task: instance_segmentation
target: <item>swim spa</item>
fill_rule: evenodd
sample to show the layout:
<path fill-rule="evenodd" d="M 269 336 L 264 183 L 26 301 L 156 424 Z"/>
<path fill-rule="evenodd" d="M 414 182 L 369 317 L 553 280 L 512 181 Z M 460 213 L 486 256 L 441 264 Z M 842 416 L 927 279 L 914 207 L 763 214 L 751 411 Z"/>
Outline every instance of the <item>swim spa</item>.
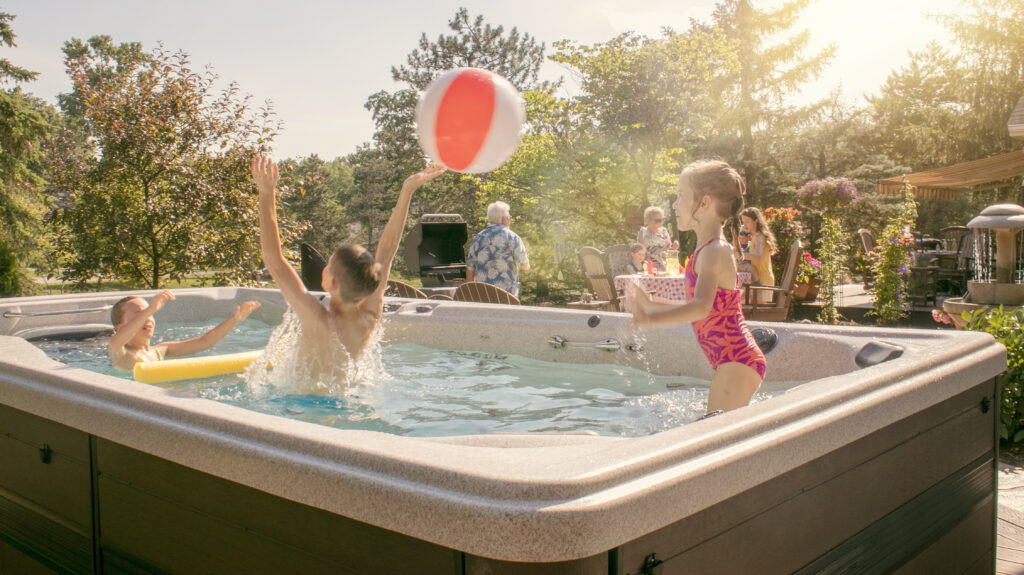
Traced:
<path fill-rule="evenodd" d="M 913 569 L 953 572 L 994 568 L 995 501 L 998 401 L 996 376 L 1005 367 L 1005 350 L 980 333 L 772 324 L 778 342 L 768 354 L 770 399 L 716 417 L 637 438 L 558 433 L 508 433 L 421 437 L 328 427 L 257 412 L 59 364 L 26 340 L 42 336 L 78 337 L 109 328 L 107 310 L 48 316 L 58 310 L 103 308 L 125 294 L 0 299 L 0 484 L 0 565 L 40 565 L 62 572 L 157 572 L 578 573 L 710 572 L 771 573 Z M 519 355 L 573 366 L 605 363 L 652 370 L 662 377 L 711 375 L 688 327 L 653 331 L 640 339 L 627 329 L 628 315 L 421 300 L 389 300 L 385 337 L 389 343 L 416 343 L 443 349 Z M 261 299 L 255 319 L 274 324 L 285 310 L 276 291 L 219 288 L 175 291 L 178 299 L 161 311 L 157 321 L 200 321 L 226 316 L 239 299 Z"/>

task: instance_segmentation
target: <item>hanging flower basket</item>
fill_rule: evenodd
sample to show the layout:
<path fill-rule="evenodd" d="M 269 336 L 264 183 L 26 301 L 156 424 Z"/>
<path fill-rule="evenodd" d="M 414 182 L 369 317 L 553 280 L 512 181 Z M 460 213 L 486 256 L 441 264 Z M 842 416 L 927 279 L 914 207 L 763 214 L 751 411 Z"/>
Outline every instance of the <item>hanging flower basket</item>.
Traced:
<path fill-rule="evenodd" d="M 794 287 L 792 296 L 795 301 L 814 301 L 817 297 L 821 283 L 821 278 L 809 278 L 808 280 L 795 284 Z"/>

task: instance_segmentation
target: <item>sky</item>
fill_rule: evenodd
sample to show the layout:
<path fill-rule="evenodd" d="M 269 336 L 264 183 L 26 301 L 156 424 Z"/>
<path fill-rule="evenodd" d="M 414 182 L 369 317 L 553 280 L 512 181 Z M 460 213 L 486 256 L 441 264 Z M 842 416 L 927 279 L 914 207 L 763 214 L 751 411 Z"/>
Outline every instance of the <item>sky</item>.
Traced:
<path fill-rule="evenodd" d="M 147 51 L 162 42 L 166 50 L 187 52 L 196 66 L 210 65 L 224 83 L 233 81 L 258 104 L 270 99 L 285 129 L 275 140 L 275 155 L 282 157 L 317 155 L 327 160 L 348 154 L 372 137 L 374 124 L 364 105 L 369 95 L 381 90 L 393 91 L 402 87 L 391 79 L 390 68 L 402 64 L 425 32 L 430 40 L 448 32 L 447 23 L 461 5 L 474 17 L 481 13 L 488 23 L 529 34 L 548 47 L 562 38 L 589 45 L 606 41 L 627 30 L 656 37 L 665 26 L 683 32 L 692 18 L 708 22 L 715 0 L 392 0 L 293 0 L 289 2 L 212 0 L 9 0 L 0 4 L 0 11 L 14 14 L 15 48 L 0 48 L 0 56 L 40 74 L 37 80 L 21 85 L 24 90 L 56 105 L 57 94 L 71 91 L 60 51 L 65 40 L 108 34 L 116 42 L 140 41 Z M 963 13 L 958 0 L 818 0 L 803 12 L 797 27 L 812 32 L 807 54 L 815 53 L 834 41 L 839 47 L 836 57 L 824 76 L 793 97 L 796 105 L 822 98 L 839 85 L 848 103 L 861 104 L 865 95 L 876 93 L 890 72 L 909 63 L 908 51 L 919 51 L 931 40 L 945 41 L 945 31 L 929 14 Z M 565 68 L 548 61 L 542 69 L 544 80 L 565 77 L 562 96 L 573 96 L 577 88 Z M 766 8 L 781 5 L 782 0 L 755 0 L 755 6 Z"/>

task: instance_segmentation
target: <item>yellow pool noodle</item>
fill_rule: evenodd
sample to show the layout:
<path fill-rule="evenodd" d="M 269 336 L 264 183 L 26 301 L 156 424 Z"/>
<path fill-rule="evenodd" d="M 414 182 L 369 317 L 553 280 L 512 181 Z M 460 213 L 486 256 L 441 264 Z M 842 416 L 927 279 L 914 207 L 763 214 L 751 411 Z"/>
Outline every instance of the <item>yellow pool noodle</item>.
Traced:
<path fill-rule="evenodd" d="M 260 356 L 261 350 L 219 355 L 142 362 L 136 363 L 133 372 L 136 381 L 147 383 L 157 383 L 177 380 L 202 378 L 243 371 L 246 367 Z"/>

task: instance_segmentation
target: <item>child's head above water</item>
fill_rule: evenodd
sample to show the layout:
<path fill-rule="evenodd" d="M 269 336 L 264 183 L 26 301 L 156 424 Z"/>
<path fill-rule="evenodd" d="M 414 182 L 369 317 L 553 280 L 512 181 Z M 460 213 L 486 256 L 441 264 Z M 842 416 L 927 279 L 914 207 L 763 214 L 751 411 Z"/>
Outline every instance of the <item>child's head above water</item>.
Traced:
<path fill-rule="evenodd" d="M 695 215 L 704 197 L 709 197 L 715 199 L 716 217 L 723 222 L 736 216 L 743 209 L 746 186 L 742 176 L 726 162 L 719 160 L 699 160 L 688 165 L 681 173 L 679 183 L 680 195 L 684 186 L 689 188 L 693 195 L 691 217 Z"/>
<path fill-rule="evenodd" d="M 383 273 L 383 266 L 375 261 L 374 255 L 364 248 L 353 244 L 342 244 L 336 248 L 324 270 L 322 281 L 325 290 L 332 292 L 336 289 L 344 302 L 357 303 L 371 294 L 379 287 Z M 332 286 L 332 281 L 337 283 Z"/>
<path fill-rule="evenodd" d="M 128 296 L 121 299 L 114 304 L 111 310 L 111 322 L 114 328 L 115 332 L 119 329 L 126 323 L 130 321 L 139 313 L 148 307 L 148 303 L 143 299 L 137 296 Z M 155 321 L 151 316 L 130 343 L 137 345 L 148 341 L 152 336 L 155 325 Z"/>

